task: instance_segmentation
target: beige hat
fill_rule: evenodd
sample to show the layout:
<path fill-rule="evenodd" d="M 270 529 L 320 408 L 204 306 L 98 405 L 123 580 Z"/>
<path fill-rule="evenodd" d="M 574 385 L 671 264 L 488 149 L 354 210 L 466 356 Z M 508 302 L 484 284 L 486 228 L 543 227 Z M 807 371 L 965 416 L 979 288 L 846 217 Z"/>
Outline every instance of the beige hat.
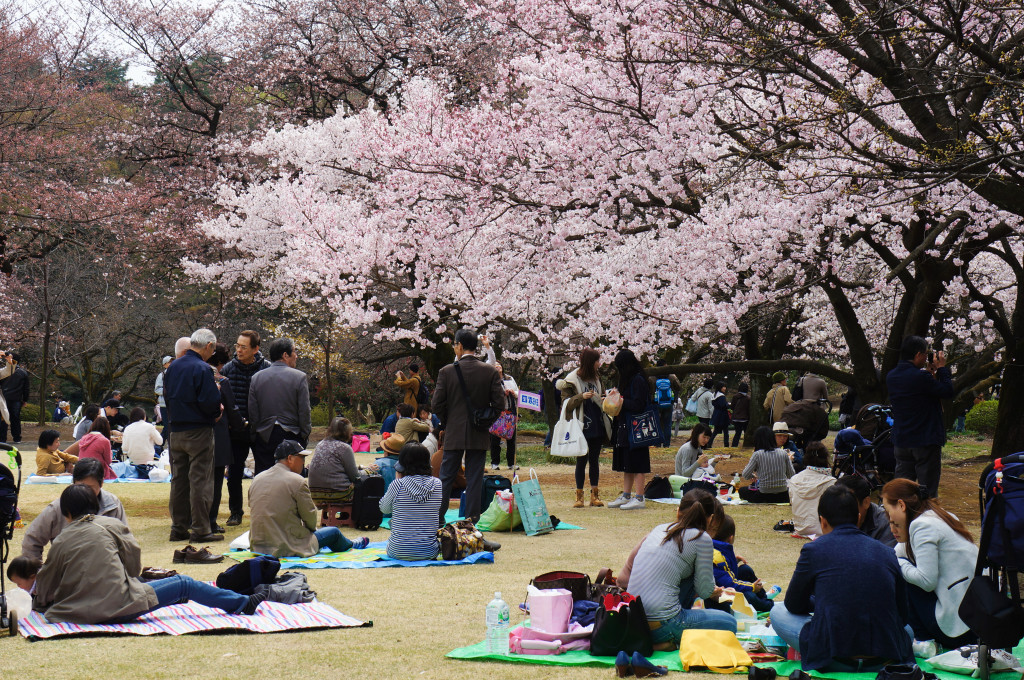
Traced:
<path fill-rule="evenodd" d="M 783 434 L 789 436 L 793 435 L 788 428 L 788 424 L 780 421 L 781 422 L 775 422 L 773 426 L 773 434 Z"/>
<path fill-rule="evenodd" d="M 405 437 L 396 433 L 392 433 L 391 436 L 383 440 L 381 446 L 384 452 L 388 454 L 397 455 L 406 443 Z"/>

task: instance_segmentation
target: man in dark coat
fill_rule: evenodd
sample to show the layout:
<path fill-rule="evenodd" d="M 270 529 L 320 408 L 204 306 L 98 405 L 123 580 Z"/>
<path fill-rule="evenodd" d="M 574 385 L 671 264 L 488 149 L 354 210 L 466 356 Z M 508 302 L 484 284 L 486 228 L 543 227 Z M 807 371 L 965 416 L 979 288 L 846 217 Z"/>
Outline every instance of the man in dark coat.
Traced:
<path fill-rule="evenodd" d="M 818 503 L 822 537 L 803 546 L 783 603 L 776 603 L 771 612 L 772 627 L 787 644 L 800 652 L 802 669 L 854 672 L 873 672 L 890 663 L 913 663 L 912 634 L 907 627 L 908 607 L 906 589 L 894 551 L 880 542 L 870 538 L 857 528 L 859 510 L 856 496 L 849 488 L 837 484 L 826 490 Z"/>
<path fill-rule="evenodd" d="M 21 412 L 22 406 L 29 400 L 30 384 L 29 375 L 25 369 L 20 366 L 18 353 L 11 352 L 6 354 L 0 354 L 0 362 L 7 362 L 7 367 L 0 366 L 8 369 L 9 375 L 0 381 L 0 389 L 6 402 L 10 420 L 10 433 L 14 444 L 20 444 L 22 431 Z M 0 442 L 7 443 L 8 424 L 0 417 Z"/>
<path fill-rule="evenodd" d="M 442 498 L 439 522 L 443 525 L 451 494 L 452 487 L 465 455 L 466 501 L 466 517 L 476 521 L 481 511 L 483 477 L 486 451 L 490 445 L 489 428 L 473 426 L 472 411 L 490 407 L 497 415 L 505 406 L 505 394 L 501 379 L 496 369 L 475 356 L 478 342 L 477 334 L 471 329 L 463 328 L 456 333 L 454 347 L 456 362 L 442 368 L 438 375 L 432 400 L 432 409 L 442 422 L 444 452 L 441 466 Z M 460 371 L 469 399 L 468 404 L 459 377 Z"/>

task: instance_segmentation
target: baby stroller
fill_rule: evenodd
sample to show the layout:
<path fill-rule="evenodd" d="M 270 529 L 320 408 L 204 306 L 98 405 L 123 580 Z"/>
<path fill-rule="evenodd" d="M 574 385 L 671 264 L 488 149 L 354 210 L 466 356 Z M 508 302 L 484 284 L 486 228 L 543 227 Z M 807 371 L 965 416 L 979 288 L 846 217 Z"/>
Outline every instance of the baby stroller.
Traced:
<path fill-rule="evenodd" d="M 842 430 L 836 435 L 832 471 L 836 478 L 848 475 L 860 476 L 867 481 L 872 491 L 881 488 L 892 476 L 894 468 L 887 466 L 880 461 L 885 450 L 892 451 L 890 431 L 886 430 L 878 434 L 873 441 L 869 441 L 854 426 Z"/>
<path fill-rule="evenodd" d="M 983 620 L 982 626 L 972 625 L 972 631 L 979 636 L 978 655 L 978 669 L 981 680 L 987 680 L 989 675 L 989 648 L 1013 648 L 1024 636 L 1024 617 L 1018 577 L 1024 566 L 1024 453 L 1016 453 L 994 461 L 985 467 L 979 482 L 979 496 L 983 525 L 975 579 L 990 579 L 994 587 L 987 588 L 994 601 L 981 604 L 977 593 L 972 594 L 978 584 L 972 583 L 960 607 L 961 618 L 969 625 L 979 617 Z M 983 575 L 983 569 L 988 569 L 988 576 Z"/>
<path fill-rule="evenodd" d="M 806 401 L 797 401 L 785 407 L 780 417 L 781 421 L 786 423 L 789 429 L 793 434 L 793 440 L 800 451 L 804 450 L 809 442 L 824 440 L 829 434 L 829 413 L 832 407 L 830 402 L 825 401 L 819 402 Z M 824 409 L 823 405 L 827 405 L 828 410 Z"/>
<path fill-rule="evenodd" d="M 21 470 L 22 462 L 20 453 L 17 448 L 0 442 L 0 456 L 10 456 L 15 463 L 17 475 L 6 465 L 0 462 L 0 636 L 16 636 L 18 629 L 17 616 L 14 611 L 8 611 L 8 605 L 5 584 L 5 565 L 9 555 L 9 542 L 12 538 L 17 518 L 17 505 L 21 482 Z"/>
<path fill-rule="evenodd" d="M 895 473 L 896 462 L 892 440 L 892 411 L 890 406 L 874 403 L 863 406 L 858 412 L 853 425 L 862 436 L 870 441 L 874 447 L 874 465 L 881 476 L 883 482 L 888 481 Z"/>

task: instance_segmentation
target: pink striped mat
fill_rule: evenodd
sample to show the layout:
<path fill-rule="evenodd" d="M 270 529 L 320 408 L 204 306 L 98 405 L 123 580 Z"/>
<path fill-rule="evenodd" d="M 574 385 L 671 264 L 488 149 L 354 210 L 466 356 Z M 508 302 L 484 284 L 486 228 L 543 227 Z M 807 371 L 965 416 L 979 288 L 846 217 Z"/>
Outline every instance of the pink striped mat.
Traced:
<path fill-rule="evenodd" d="M 162 608 L 141 617 L 135 622 L 120 624 L 94 624 L 50 623 L 38 612 L 34 611 L 26 618 L 18 620 L 20 633 L 28 639 L 42 639 L 83 634 L 179 635 L 216 630 L 235 630 L 263 633 L 305 629 L 356 627 L 372 626 L 372 622 L 364 622 L 348 616 L 325 604 L 318 602 L 291 605 L 269 602 L 263 602 L 252 616 L 228 614 L 221 610 L 190 602 Z"/>

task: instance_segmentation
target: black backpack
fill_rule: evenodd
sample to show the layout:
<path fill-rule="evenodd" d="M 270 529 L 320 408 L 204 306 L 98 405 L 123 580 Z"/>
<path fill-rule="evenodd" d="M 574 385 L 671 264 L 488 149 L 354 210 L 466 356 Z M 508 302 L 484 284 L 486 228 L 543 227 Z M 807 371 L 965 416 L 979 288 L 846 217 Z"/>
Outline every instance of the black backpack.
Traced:
<path fill-rule="evenodd" d="M 352 509 L 353 521 L 356 528 L 362 531 L 377 530 L 383 521 L 383 514 L 380 509 L 379 505 L 381 498 L 386 494 L 386 486 L 383 478 L 378 476 L 370 476 L 357 485 L 354 492 L 352 502 Z"/>
<path fill-rule="evenodd" d="M 419 388 L 416 395 L 417 404 L 422 405 L 430 405 L 430 390 L 425 386 L 425 381 L 420 377 Z"/>
<path fill-rule="evenodd" d="M 804 392 L 803 386 L 803 382 L 804 378 L 800 378 L 797 382 L 792 391 L 792 397 L 794 401 L 802 401 Z"/>
<path fill-rule="evenodd" d="M 259 555 L 232 566 L 217 576 L 216 583 L 218 588 L 230 590 L 243 595 L 251 595 L 256 587 L 263 584 L 274 583 L 280 568 L 279 558 L 265 555 Z"/>
<path fill-rule="evenodd" d="M 481 513 L 488 508 L 498 490 L 510 490 L 512 485 L 511 481 L 506 477 L 499 475 L 485 475 L 482 487 L 482 496 L 480 510 Z"/>
<path fill-rule="evenodd" d="M 662 498 L 672 498 L 673 496 L 671 485 L 667 477 L 655 476 L 646 484 L 644 491 L 644 497 L 653 499 Z"/>

